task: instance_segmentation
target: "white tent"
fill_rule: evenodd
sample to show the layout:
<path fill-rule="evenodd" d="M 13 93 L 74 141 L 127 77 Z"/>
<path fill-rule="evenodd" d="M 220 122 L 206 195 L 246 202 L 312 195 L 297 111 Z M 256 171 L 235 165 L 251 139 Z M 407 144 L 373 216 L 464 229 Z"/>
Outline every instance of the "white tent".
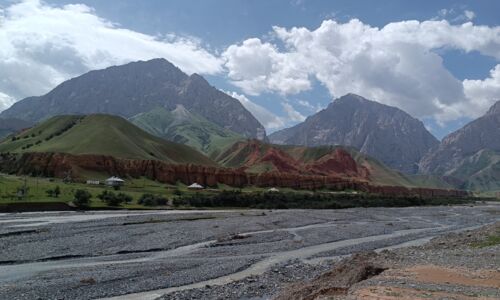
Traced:
<path fill-rule="evenodd" d="M 273 187 L 269 189 L 268 188 L 268 192 L 279 192 L 279 189 L 278 189 L 274 187 Z"/>
<path fill-rule="evenodd" d="M 205 188 L 201 185 L 197 183 L 194 183 L 190 185 L 187 187 L 190 189 L 201 189 Z"/>
<path fill-rule="evenodd" d="M 123 185 L 125 181 L 122 179 L 118 177 L 113 176 L 105 180 L 106 185 L 113 186 L 118 186 Z"/>

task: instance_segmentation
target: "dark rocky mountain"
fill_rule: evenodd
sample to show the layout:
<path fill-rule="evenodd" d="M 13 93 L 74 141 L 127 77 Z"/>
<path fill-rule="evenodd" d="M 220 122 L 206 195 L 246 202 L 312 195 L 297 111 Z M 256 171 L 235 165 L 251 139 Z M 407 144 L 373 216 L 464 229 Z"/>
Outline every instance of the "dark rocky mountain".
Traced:
<path fill-rule="evenodd" d="M 354 94 L 348 94 L 335 100 L 325 109 L 309 117 L 303 122 L 293 127 L 276 132 L 269 136 L 271 142 L 278 144 L 303 145 L 308 146 L 331 145 L 338 145 L 351 146 L 364 153 L 380 160 L 388 166 L 405 173 L 413 174 L 418 171 L 418 162 L 430 149 L 437 146 L 439 142 L 434 136 L 427 131 L 422 122 L 412 117 L 400 109 L 375 102 Z"/>
<path fill-rule="evenodd" d="M 169 62 L 164 59 L 154 59 L 149 61 L 141 61 L 89 72 L 80 76 L 64 82 L 45 95 L 37 97 L 30 97 L 17 102 L 10 108 L 0 114 L 0 118 L 7 118 L 14 117 L 28 121 L 37 122 L 53 116 L 66 114 L 86 114 L 101 113 L 118 115 L 127 118 L 161 107 L 170 111 L 176 108 L 177 104 L 181 104 L 191 112 L 195 113 L 220 126 L 249 137 L 265 139 L 265 129 L 250 112 L 245 109 L 239 101 L 211 86 L 204 78 L 197 74 L 189 76 Z"/>
<path fill-rule="evenodd" d="M 444 138 L 438 148 L 424 156 L 420 164 L 420 172 L 427 174 L 436 174 L 449 176 L 463 180 L 463 187 L 474 189 L 500 189 L 500 101 L 496 102 L 485 115 L 469 123 L 462 128 L 450 134 Z"/>

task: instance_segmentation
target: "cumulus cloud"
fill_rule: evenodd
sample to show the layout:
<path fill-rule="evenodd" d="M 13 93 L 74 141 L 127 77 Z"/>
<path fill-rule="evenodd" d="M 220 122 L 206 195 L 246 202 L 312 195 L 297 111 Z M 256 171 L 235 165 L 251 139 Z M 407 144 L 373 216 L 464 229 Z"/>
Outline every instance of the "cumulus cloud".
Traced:
<path fill-rule="evenodd" d="M 187 73 L 215 74 L 222 71 L 221 59 L 202 47 L 197 40 L 178 36 L 171 34 L 164 36 L 154 36 L 133 31 L 98 16 L 92 8 L 82 4 L 59 6 L 52 6 L 38 0 L 25 0 L 0 9 L 0 79 L 0 92 L 10 98 L 20 99 L 27 96 L 43 94 L 62 81 L 90 70 L 133 61 L 163 57 L 175 64 Z"/>
<path fill-rule="evenodd" d="M 490 77 L 483 80 L 464 80 L 464 87 L 465 93 L 468 99 L 470 99 L 470 103 L 468 103 L 461 109 L 474 109 L 475 114 L 479 114 L 485 111 L 496 101 L 500 101 L 500 64 L 497 64 L 490 72 Z"/>
<path fill-rule="evenodd" d="M 286 102 L 283 102 L 281 103 L 283 108 L 287 114 L 290 120 L 294 122 L 300 122 L 304 121 L 306 117 L 304 116 L 299 112 L 295 110 L 295 109 L 290 103 Z"/>
<path fill-rule="evenodd" d="M 397 106 L 418 117 L 434 117 L 439 122 L 446 122 L 464 115 L 474 117 L 481 113 L 471 97 L 479 92 L 472 93 L 469 87 L 472 83 L 463 82 L 454 77 L 445 67 L 440 54 L 448 49 L 457 49 L 466 52 L 476 51 L 480 53 L 500 60 L 500 27 L 477 26 L 470 22 L 454 25 L 445 20 L 437 21 L 405 21 L 390 23 L 382 28 L 373 27 L 365 24 L 359 20 L 354 19 L 346 23 L 326 20 L 317 29 L 273 27 L 275 39 L 273 42 L 264 42 L 257 38 L 253 38 L 227 48 L 223 55 L 229 78 L 247 93 L 257 95 L 263 92 L 273 92 L 288 95 L 311 89 L 311 81 L 314 77 L 327 87 L 333 98 L 351 92 L 387 104 Z M 485 98 L 483 102 L 491 104 L 494 100 Z M 485 83 L 476 85 L 484 89 Z M 468 13 L 469 17 L 474 18 L 473 14 Z"/>
<path fill-rule="evenodd" d="M 249 99 L 245 95 L 236 93 L 237 92 L 224 91 L 229 95 L 234 98 L 240 101 L 241 104 L 257 118 L 257 119 L 265 128 L 270 130 L 283 128 L 285 125 L 285 121 L 283 118 L 276 115 L 265 108 L 255 103 Z"/>
<path fill-rule="evenodd" d="M 229 46 L 222 56 L 226 61 L 225 65 L 228 70 L 228 75 L 234 84 L 239 87 L 246 93 L 252 95 L 257 95 L 264 91 L 272 91 L 286 94 L 291 93 L 297 93 L 311 88 L 311 84 L 308 78 L 308 73 L 300 68 L 303 66 L 299 61 L 300 57 L 293 55 L 293 53 L 280 53 L 275 46 L 268 43 L 262 43 L 261 39 L 253 38 L 244 41 L 241 45 L 233 45 Z"/>

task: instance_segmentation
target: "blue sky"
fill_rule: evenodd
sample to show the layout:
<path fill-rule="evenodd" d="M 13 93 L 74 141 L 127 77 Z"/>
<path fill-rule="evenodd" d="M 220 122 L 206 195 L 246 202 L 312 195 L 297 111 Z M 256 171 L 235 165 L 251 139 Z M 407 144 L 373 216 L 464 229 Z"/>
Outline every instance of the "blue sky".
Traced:
<path fill-rule="evenodd" d="M 303 0 L 271 1 L 168 1 L 84 0 L 12 1 L 0 0 L 6 35 L 0 34 L 0 47 L 4 43 L 13 49 L 14 57 L 27 58 L 31 62 L 16 66 L 16 71 L 0 75 L 25 80 L 42 69 L 53 75 L 26 88 L 14 83 L 0 84 L 0 100 L 13 102 L 27 95 L 45 92 L 61 81 L 90 69 L 133 60 L 149 58 L 151 52 L 169 58 L 187 72 L 199 72 L 215 86 L 259 107 L 258 113 L 267 110 L 258 118 L 268 121 L 268 132 L 291 125 L 327 106 L 333 98 L 351 91 L 380 102 L 399 107 L 424 121 L 428 128 L 439 138 L 481 114 L 496 100 L 500 99 L 500 80 L 493 71 L 500 57 L 500 34 L 498 28 L 500 17 L 500 1 L 309 1 Z M 136 33 L 144 34 L 164 44 L 159 46 L 148 41 L 136 49 L 128 43 L 117 47 L 131 47 L 125 55 L 113 53 L 113 46 L 94 43 L 89 50 L 99 54 L 90 56 L 77 53 L 76 47 L 90 47 L 94 32 L 84 32 L 87 28 L 103 28 L 116 31 L 112 38 L 126 34 L 133 40 Z M 62 24 L 52 38 L 46 37 L 54 32 L 34 25 L 58 16 L 74 22 L 75 29 L 65 32 Z M 13 54 L 0 52 L 0 68 Z M 176 61 L 179 55 L 171 46 L 179 46 L 185 57 Z M 420 21 L 407 29 L 408 20 Z M 395 24 L 396 30 L 385 30 L 388 24 Z M 318 47 L 308 50 L 308 42 Z M 25 35 L 20 44 L 19 30 Z M 33 50 L 26 55 L 26 44 Z M 43 36 L 43 42 L 32 38 Z M 358 43 L 367 48 L 359 50 Z M 470 21 L 470 28 L 462 25 Z M 419 42 L 413 43 L 411 35 Z M 442 36 L 434 37 L 438 31 Z"/>

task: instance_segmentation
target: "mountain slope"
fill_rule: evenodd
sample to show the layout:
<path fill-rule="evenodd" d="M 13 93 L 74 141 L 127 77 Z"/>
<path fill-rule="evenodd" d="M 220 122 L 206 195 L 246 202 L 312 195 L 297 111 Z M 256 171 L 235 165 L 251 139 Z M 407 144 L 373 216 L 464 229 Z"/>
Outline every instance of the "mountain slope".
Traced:
<path fill-rule="evenodd" d="M 62 116 L 54 117 L 16 136 L 15 140 L 9 139 L 0 144 L 0 152 L 22 153 L 27 152 L 57 152 L 78 155 L 86 154 L 107 155 L 119 158 L 153 160 L 160 160 L 172 163 L 189 163 L 207 165 L 216 165 L 214 162 L 195 150 L 187 146 L 163 140 L 146 132 L 120 117 L 108 115 L 91 115 L 87 116 Z"/>
<path fill-rule="evenodd" d="M 423 123 L 397 108 L 378 103 L 353 94 L 348 94 L 335 100 L 325 109 L 309 117 L 303 122 L 293 127 L 276 132 L 269 136 L 271 143 L 310 146 L 329 145 L 343 145 L 352 147 L 381 161 L 389 167 L 412 175 L 418 171 L 418 162 L 430 149 L 438 145 L 439 141 L 425 129 Z"/>
<path fill-rule="evenodd" d="M 240 140 L 244 140 L 244 137 L 207 120 L 201 116 L 191 113 L 181 105 L 177 105 L 176 109 L 172 111 L 168 111 L 163 108 L 157 108 L 148 112 L 139 114 L 129 119 L 135 125 L 152 134 L 177 143 L 188 145 L 208 155 L 216 155 L 221 149 Z"/>
<path fill-rule="evenodd" d="M 28 128 L 32 126 L 32 124 L 33 123 L 22 120 L 13 118 L 8 118 L 10 119 L 0 119 L 0 139 L 4 138 L 10 134 L 14 133 L 23 129 L 24 129 Z"/>
<path fill-rule="evenodd" d="M 68 114 L 85 114 L 102 113 L 122 116 L 128 118 L 143 112 L 147 112 L 158 107 L 163 107 L 170 111 L 176 108 L 176 104 L 181 104 L 190 111 L 197 114 L 218 125 L 248 137 L 265 139 L 265 130 L 252 114 L 245 109 L 239 101 L 213 87 L 202 77 L 196 74 L 189 76 L 164 59 L 154 59 L 149 61 L 141 61 L 89 72 L 80 76 L 64 82 L 45 95 L 38 97 L 30 97 L 16 103 L 10 108 L 0 114 L 2 118 L 14 117 L 33 122 L 44 120 L 52 116 Z"/>
<path fill-rule="evenodd" d="M 462 180 L 464 187 L 472 188 L 478 190 L 483 190 L 496 189 L 500 188 L 500 101 L 498 101 L 485 115 L 467 124 L 462 128 L 446 136 L 436 150 L 429 153 L 421 160 L 420 167 L 421 172 L 427 174 L 436 174 L 450 176 Z"/>

